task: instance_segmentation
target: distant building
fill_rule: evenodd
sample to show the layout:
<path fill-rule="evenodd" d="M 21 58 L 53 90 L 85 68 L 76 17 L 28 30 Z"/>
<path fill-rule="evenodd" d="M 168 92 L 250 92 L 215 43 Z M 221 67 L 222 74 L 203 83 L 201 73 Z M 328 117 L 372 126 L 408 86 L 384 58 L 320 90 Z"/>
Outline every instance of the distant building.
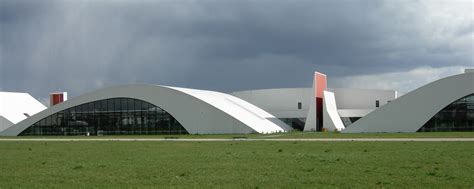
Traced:
<path fill-rule="evenodd" d="M 293 128 L 297 130 L 304 130 L 307 118 L 314 114 L 308 115 L 312 103 L 313 88 L 281 88 L 277 89 L 265 89 L 244 91 L 240 91 L 231 93 L 233 95 L 249 102 L 265 110 L 276 117 L 280 119 Z M 337 108 L 336 112 L 344 126 L 348 126 L 357 120 L 371 112 L 380 106 L 382 106 L 397 98 L 397 92 L 393 90 L 350 89 L 348 88 L 329 88 L 326 95 L 334 94 L 334 102 L 337 102 Z M 321 131 L 325 123 L 321 123 L 321 127 L 318 129 L 315 123 L 314 127 L 307 126 L 305 130 Z M 324 107 L 324 104 L 321 104 L 321 111 Z M 321 117 L 327 114 L 322 112 Z M 334 130 L 335 128 L 325 128 Z M 345 127 L 343 127 L 337 130 L 341 130 Z M 321 118 L 322 122 L 325 119 Z"/>
<path fill-rule="evenodd" d="M 343 88 L 327 88 L 326 75 L 315 71 L 313 88 L 296 88 L 266 89 L 235 92 L 231 95 L 218 92 L 156 85 L 126 85 L 102 89 L 68 100 L 45 109 L 43 105 L 26 93 L 1 93 L 0 116 L 0 135 L 6 136 L 29 135 L 89 135 L 146 134 L 214 134 L 237 133 L 265 133 L 286 132 L 291 130 L 314 131 L 340 131 L 346 133 L 377 132 L 474 131 L 474 72 L 467 70 L 463 73 L 438 80 L 398 97 L 397 92 L 392 90 L 351 89 Z"/>

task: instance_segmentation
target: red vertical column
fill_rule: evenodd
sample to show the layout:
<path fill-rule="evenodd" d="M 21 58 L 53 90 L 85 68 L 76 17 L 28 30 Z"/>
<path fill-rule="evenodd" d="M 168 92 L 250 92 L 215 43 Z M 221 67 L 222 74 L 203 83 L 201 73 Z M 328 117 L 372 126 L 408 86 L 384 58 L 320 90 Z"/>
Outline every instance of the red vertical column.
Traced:
<path fill-rule="evenodd" d="M 56 92 L 54 93 L 50 93 L 50 106 L 52 106 L 60 103 L 64 101 L 68 97 L 65 97 L 66 92 Z"/>
<path fill-rule="evenodd" d="M 316 106 L 316 130 L 318 131 L 322 131 L 323 125 L 323 92 L 328 89 L 327 88 L 327 80 L 326 75 L 318 72 L 315 72 L 314 77 L 314 90 Z"/>

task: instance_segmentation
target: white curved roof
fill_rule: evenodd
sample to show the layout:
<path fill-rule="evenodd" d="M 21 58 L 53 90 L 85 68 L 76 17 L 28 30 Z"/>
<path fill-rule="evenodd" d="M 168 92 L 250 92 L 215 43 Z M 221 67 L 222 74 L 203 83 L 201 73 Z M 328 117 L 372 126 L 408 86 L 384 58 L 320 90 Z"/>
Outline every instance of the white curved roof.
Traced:
<path fill-rule="evenodd" d="M 75 106 L 90 102 L 111 98 L 130 98 L 139 99 L 155 105 L 161 108 L 169 113 L 191 134 L 244 133 L 264 133 L 285 132 L 291 128 L 270 114 L 259 108 L 247 102 L 233 96 L 227 94 L 211 91 L 164 86 L 140 84 L 134 84 L 107 88 L 95 91 L 69 100 L 45 110 L 11 127 L 0 133 L 0 135 L 17 135 L 30 126 L 40 120 L 52 114 Z"/>
<path fill-rule="evenodd" d="M 176 90 L 177 90 L 195 97 L 236 118 L 240 121 L 247 125 L 251 126 L 256 132 L 263 133 L 286 131 L 292 129 L 274 116 L 258 107 L 243 100 L 234 96 L 223 93 L 218 92 L 201 90 L 182 88 L 174 87 L 169 87 Z"/>
<path fill-rule="evenodd" d="M 0 132 L 8 127 L 21 121 L 28 117 L 27 115 L 33 115 L 47 108 L 46 107 L 30 95 L 26 93 L 6 92 L 0 92 Z"/>
<path fill-rule="evenodd" d="M 398 98 L 390 103 L 385 105 L 363 117 L 342 131 L 346 133 L 373 132 L 415 132 L 419 129 L 437 113 L 445 107 L 453 102 L 466 96 L 474 93 L 474 73 L 465 73 L 441 79 L 421 87 Z"/>

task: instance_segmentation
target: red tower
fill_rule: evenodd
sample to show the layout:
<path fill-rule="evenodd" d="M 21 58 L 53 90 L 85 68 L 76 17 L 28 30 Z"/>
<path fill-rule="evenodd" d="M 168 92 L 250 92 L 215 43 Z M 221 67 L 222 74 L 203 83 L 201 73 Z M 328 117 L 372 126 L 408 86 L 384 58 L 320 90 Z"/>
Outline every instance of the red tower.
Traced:
<path fill-rule="evenodd" d="M 316 104 L 316 131 L 322 131 L 323 125 L 323 92 L 328 89 L 327 88 L 327 80 L 326 75 L 315 71 L 314 76 L 314 85 L 313 87 L 315 96 L 314 96 Z"/>

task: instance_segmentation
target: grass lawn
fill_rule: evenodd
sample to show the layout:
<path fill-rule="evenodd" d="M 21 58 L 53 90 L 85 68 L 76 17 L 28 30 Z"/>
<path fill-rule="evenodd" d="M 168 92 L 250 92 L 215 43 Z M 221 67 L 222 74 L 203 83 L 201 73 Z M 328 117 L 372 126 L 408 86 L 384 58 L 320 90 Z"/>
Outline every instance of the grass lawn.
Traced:
<path fill-rule="evenodd" d="M 0 143 L 0 188 L 154 188 L 160 187 L 195 188 L 351 188 L 474 188 L 474 142 L 278 142 L 262 141 L 206 142 L 4 142 Z"/>
<path fill-rule="evenodd" d="M 289 132 L 284 134 L 275 136 L 278 138 L 474 138 L 474 132 L 427 132 L 405 133 L 346 133 L 324 132 Z"/>
<path fill-rule="evenodd" d="M 86 139 L 95 138 L 186 138 L 216 138 L 221 139 L 244 138 L 474 138 L 474 132 L 428 132 L 406 133 L 346 133 L 324 132 L 306 132 L 296 131 L 294 132 L 281 133 L 269 134 L 201 134 L 179 135 L 117 135 L 95 136 L 88 136 L 90 137 L 82 136 L 30 136 L 10 137 L 0 136 L 0 138 L 46 138 L 88 138 Z"/>

